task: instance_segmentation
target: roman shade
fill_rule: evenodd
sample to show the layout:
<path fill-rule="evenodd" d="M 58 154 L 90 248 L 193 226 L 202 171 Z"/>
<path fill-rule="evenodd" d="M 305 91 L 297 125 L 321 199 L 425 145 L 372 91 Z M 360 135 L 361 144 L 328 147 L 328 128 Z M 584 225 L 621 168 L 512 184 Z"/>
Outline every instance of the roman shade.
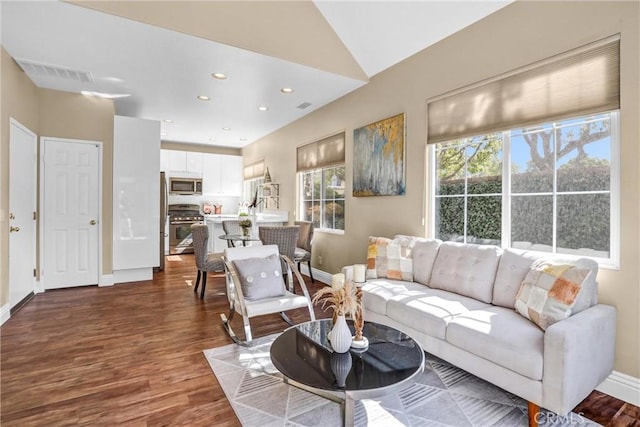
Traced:
<path fill-rule="evenodd" d="M 243 171 L 243 176 L 245 180 L 253 179 L 258 178 L 262 178 L 264 175 L 265 166 L 264 165 L 264 159 L 245 165 Z"/>
<path fill-rule="evenodd" d="M 331 166 L 344 163 L 345 159 L 345 132 L 340 133 L 299 147 L 297 149 L 297 172 Z"/>
<path fill-rule="evenodd" d="M 620 36 L 616 35 L 510 72 L 437 97 L 427 102 L 428 144 L 441 142 L 554 120 L 610 110 L 620 108 L 620 63 L 619 52 Z"/>

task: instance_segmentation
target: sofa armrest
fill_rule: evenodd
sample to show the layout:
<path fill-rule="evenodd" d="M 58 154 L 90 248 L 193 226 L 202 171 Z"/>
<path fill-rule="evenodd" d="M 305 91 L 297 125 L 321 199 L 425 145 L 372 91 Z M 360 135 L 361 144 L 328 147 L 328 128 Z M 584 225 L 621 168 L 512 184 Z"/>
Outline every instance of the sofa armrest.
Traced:
<path fill-rule="evenodd" d="M 344 266 L 341 271 L 345 276 L 345 281 L 349 281 L 353 280 L 353 266 L 351 265 L 347 266 Z"/>
<path fill-rule="evenodd" d="M 562 415 L 570 411 L 606 378 L 612 371 L 614 362 L 616 331 L 616 309 L 611 306 L 598 304 L 552 325 L 546 330 L 544 338 L 543 400 L 542 406 Z"/>

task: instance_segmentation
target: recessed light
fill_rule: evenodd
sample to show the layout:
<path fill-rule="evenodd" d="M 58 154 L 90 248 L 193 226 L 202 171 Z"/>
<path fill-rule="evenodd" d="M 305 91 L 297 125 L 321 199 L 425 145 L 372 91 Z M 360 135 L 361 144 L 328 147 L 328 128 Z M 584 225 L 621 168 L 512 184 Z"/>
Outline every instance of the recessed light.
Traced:
<path fill-rule="evenodd" d="M 165 136 L 168 134 L 166 132 L 162 132 L 161 131 L 160 136 Z"/>
<path fill-rule="evenodd" d="M 224 73 L 214 72 L 216 73 L 212 73 L 212 77 L 217 78 L 215 79 L 223 80 L 227 78 L 227 77 Z"/>
<path fill-rule="evenodd" d="M 164 119 L 163 121 L 166 123 L 173 123 L 173 120 L 169 119 Z"/>
<path fill-rule="evenodd" d="M 217 140 L 214 138 L 209 138 L 210 143 L 211 142 L 215 142 Z"/>
<path fill-rule="evenodd" d="M 208 96 L 203 95 L 199 95 L 198 97 L 197 95 L 197 99 L 203 101 L 210 101 L 210 97 Z"/>
<path fill-rule="evenodd" d="M 268 107 L 264 106 L 259 106 L 257 109 L 260 111 L 267 111 L 268 109 Z"/>
<path fill-rule="evenodd" d="M 281 92 L 287 94 L 293 93 L 294 91 L 294 89 L 289 87 L 285 87 L 281 89 Z"/>
<path fill-rule="evenodd" d="M 242 142 L 246 142 L 248 140 L 245 138 L 240 138 L 241 143 Z"/>
<path fill-rule="evenodd" d="M 230 131 L 232 129 L 229 127 L 223 127 L 222 130 L 226 131 Z"/>

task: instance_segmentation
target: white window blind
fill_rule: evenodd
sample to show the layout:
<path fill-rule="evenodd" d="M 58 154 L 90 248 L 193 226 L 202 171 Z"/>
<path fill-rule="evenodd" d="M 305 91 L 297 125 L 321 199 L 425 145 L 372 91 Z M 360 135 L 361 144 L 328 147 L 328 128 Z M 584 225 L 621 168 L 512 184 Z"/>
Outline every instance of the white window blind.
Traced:
<path fill-rule="evenodd" d="M 620 106 L 619 34 L 530 65 L 508 73 L 438 97 L 427 102 L 428 144 L 448 141 L 547 121 L 616 109 Z"/>
<path fill-rule="evenodd" d="M 336 165 L 345 163 L 345 132 L 340 133 L 302 146 L 297 147 L 297 172 L 299 172 Z"/>

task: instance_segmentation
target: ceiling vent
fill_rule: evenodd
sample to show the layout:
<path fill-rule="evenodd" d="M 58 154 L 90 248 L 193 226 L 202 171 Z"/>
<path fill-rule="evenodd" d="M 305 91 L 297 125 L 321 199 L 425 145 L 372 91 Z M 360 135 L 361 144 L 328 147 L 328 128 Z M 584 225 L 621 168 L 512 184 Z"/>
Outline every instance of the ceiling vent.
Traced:
<path fill-rule="evenodd" d="M 305 109 L 311 105 L 311 103 L 307 102 L 305 102 L 297 106 L 298 109 Z"/>
<path fill-rule="evenodd" d="M 94 80 L 90 72 L 73 69 L 49 64 L 41 63 L 34 61 L 25 59 L 15 58 L 15 60 L 25 73 L 35 77 L 40 76 L 65 79 L 77 81 L 85 83 L 93 83 Z"/>

